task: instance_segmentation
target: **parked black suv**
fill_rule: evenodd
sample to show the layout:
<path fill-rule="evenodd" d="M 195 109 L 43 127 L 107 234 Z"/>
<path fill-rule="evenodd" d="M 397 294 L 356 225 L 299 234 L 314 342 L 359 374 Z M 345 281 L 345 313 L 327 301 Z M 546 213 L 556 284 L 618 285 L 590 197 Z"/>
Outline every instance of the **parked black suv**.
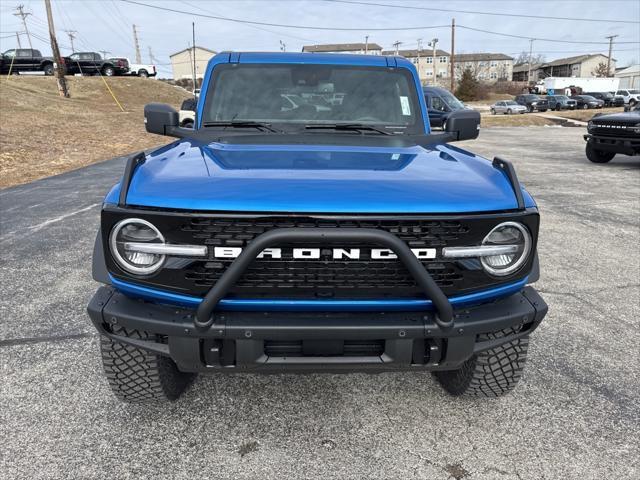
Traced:
<path fill-rule="evenodd" d="M 558 111 L 561 110 L 573 110 L 577 108 L 577 102 L 564 95 L 554 95 L 550 96 L 547 96 L 547 99 L 550 109 Z"/>
<path fill-rule="evenodd" d="M 610 92 L 585 92 L 582 94 L 594 97 L 596 99 L 604 101 L 604 107 L 619 107 L 624 106 L 624 98 L 621 96 L 617 96 Z"/>
<path fill-rule="evenodd" d="M 636 106 L 633 110 L 628 112 L 596 115 L 588 124 L 588 134 L 584 135 L 586 142 L 586 155 L 589 160 L 595 163 L 606 163 L 613 159 L 616 154 L 632 155 L 640 155 L 640 106 Z"/>
<path fill-rule="evenodd" d="M 535 110 L 542 112 L 548 111 L 546 110 L 549 109 L 549 105 L 548 101 L 544 98 L 538 95 L 530 94 L 523 94 L 515 97 L 515 100 L 518 104 L 526 106 L 529 112 L 533 112 Z"/>

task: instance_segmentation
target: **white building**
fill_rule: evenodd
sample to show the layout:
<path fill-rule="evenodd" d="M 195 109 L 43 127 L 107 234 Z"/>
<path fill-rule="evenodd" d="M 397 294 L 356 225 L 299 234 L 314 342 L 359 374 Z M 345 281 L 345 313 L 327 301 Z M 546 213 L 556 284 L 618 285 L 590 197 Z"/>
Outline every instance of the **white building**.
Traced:
<path fill-rule="evenodd" d="M 434 66 L 434 59 L 433 50 L 428 48 L 419 50 L 398 50 L 398 55 L 404 57 L 413 63 L 418 71 L 420 79 L 429 83 L 433 83 L 434 71 L 436 78 L 450 78 L 450 54 L 445 51 L 437 49 L 435 53 L 435 69 Z M 382 51 L 382 55 L 396 55 L 395 50 Z"/>
<path fill-rule="evenodd" d="M 302 52 L 319 53 L 329 53 L 352 54 L 359 54 L 380 55 L 382 51 L 382 47 L 375 43 L 346 43 L 344 44 L 331 44 L 309 45 L 303 46 Z"/>
<path fill-rule="evenodd" d="M 620 70 L 615 73 L 615 77 L 620 79 L 619 89 L 640 89 L 640 64 L 637 64 Z"/>
<path fill-rule="evenodd" d="M 456 79 L 460 79 L 464 70 L 470 69 L 479 81 L 491 83 L 500 80 L 512 81 L 513 72 L 513 57 L 499 53 L 475 53 L 471 54 L 455 54 L 454 58 Z"/>
<path fill-rule="evenodd" d="M 183 79 L 192 79 L 193 75 L 194 55 L 195 59 L 196 78 L 203 78 L 205 73 L 208 62 L 216 53 L 215 51 L 202 47 L 195 46 L 195 50 L 193 47 L 185 49 L 170 55 L 173 75 L 174 80 Z"/>

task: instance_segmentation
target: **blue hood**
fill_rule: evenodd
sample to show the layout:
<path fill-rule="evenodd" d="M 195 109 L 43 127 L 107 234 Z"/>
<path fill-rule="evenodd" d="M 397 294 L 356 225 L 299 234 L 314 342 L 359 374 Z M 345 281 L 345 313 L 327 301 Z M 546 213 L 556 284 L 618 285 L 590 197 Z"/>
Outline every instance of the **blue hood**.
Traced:
<path fill-rule="evenodd" d="M 325 213 L 436 213 L 466 213 L 508 210 L 518 208 L 515 195 L 505 175 L 485 159 L 449 145 L 435 145 L 427 149 L 419 146 L 403 147 L 326 146 L 314 145 L 247 145 L 212 143 L 205 144 L 189 140 L 182 140 L 152 152 L 137 170 L 132 180 L 126 204 L 139 206 L 206 211 Z M 116 203 L 119 188 L 114 188 L 106 202 Z M 533 199 L 525 192 L 525 206 L 534 206 Z"/>

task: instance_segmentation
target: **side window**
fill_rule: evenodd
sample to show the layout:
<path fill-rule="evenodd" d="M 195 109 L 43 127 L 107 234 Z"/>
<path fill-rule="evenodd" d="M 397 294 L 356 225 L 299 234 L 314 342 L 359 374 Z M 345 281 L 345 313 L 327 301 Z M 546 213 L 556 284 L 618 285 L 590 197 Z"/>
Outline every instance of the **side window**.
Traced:
<path fill-rule="evenodd" d="M 42 57 L 42 55 L 40 51 L 38 50 L 32 50 L 32 56 L 35 57 Z"/>
<path fill-rule="evenodd" d="M 447 111 L 446 105 L 445 104 L 440 97 L 434 96 L 432 100 L 432 108 L 435 110 L 443 112 Z"/>
<path fill-rule="evenodd" d="M 26 49 L 18 49 L 17 51 L 17 55 L 15 56 L 23 58 L 31 57 L 31 51 Z"/>
<path fill-rule="evenodd" d="M 12 49 L 13 50 L 9 50 L 3 53 L 4 56 L 11 58 L 15 57 L 16 51 Z"/>
<path fill-rule="evenodd" d="M 73 61 L 78 61 L 80 57 L 80 55 L 76 53 L 72 54 L 69 58 Z"/>

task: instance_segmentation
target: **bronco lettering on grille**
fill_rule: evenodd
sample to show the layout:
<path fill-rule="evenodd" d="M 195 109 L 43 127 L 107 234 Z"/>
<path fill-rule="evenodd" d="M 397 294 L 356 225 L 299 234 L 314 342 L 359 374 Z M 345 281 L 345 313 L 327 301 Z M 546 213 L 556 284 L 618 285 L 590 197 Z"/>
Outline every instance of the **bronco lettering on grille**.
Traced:
<path fill-rule="evenodd" d="M 318 248 L 292 248 L 287 251 L 293 259 L 318 260 L 322 258 L 322 249 Z M 333 248 L 331 252 L 331 258 L 335 260 L 357 260 L 361 258 L 361 249 L 357 248 Z M 214 247 L 214 258 L 235 258 L 239 256 L 242 251 L 241 247 Z M 383 260 L 396 259 L 397 255 L 392 251 L 388 249 L 375 248 L 370 250 L 369 257 L 373 260 Z M 415 248 L 411 250 L 418 259 L 432 259 L 436 258 L 436 248 Z M 262 251 L 257 258 L 263 258 L 282 259 L 283 248 L 269 248 Z"/>

